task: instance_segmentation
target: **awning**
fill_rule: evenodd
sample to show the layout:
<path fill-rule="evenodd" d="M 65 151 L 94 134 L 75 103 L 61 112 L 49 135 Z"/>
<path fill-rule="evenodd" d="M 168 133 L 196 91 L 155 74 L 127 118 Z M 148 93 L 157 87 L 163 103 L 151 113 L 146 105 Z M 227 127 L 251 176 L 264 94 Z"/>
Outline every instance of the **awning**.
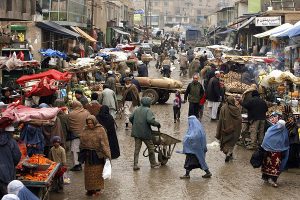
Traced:
<path fill-rule="evenodd" d="M 10 25 L 11 32 L 12 31 L 26 31 L 27 27 L 23 25 Z"/>
<path fill-rule="evenodd" d="M 209 35 L 213 34 L 218 30 L 222 28 L 219 26 L 215 28 L 211 31 L 206 34 Z"/>
<path fill-rule="evenodd" d="M 113 28 L 113 30 L 120 34 L 125 35 L 131 35 L 128 33 L 123 31 L 116 28 Z"/>
<path fill-rule="evenodd" d="M 72 28 L 72 29 L 78 33 L 84 38 L 90 41 L 91 42 L 97 42 L 97 40 L 92 37 L 84 31 L 78 27 L 69 26 Z"/>
<path fill-rule="evenodd" d="M 293 26 L 281 32 L 273 34 L 269 37 L 272 39 L 281 38 L 287 37 L 291 37 L 298 36 L 293 34 L 297 33 L 297 29 L 299 33 L 297 34 L 300 34 L 300 21 L 298 22 Z"/>
<path fill-rule="evenodd" d="M 253 16 L 255 17 L 252 17 L 245 22 L 239 27 L 238 26 L 238 30 L 239 30 L 245 27 L 251 23 L 252 23 L 252 21 L 257 17 Z"/>
<path fill-rule="evenodd" d="M 62 35 L 75 38 L 80 37 L 80 35 L 79 34 L 64 27 L 58 24 L 51 21 L 44 21 L 40 22 L 36 22 L 36 26 L 42 29 Z"/>
<path fill-rule="evenodd" d="M 261 38 L 269 36 L 273 34 L 281 32 L 288 29 L 294 25 L 287 23 L 286 23 L 284 24 L 283 24 L 279 26 L 269 30 L 262 33 L 261 33 L 254 35 L 254 37 L 259 38 Z"/>
<path fill-rule="evenodd" d="M 235 29 L 227 29 L 227 30 L 220 32 L 217 33 L 217 35 L 227 34 L 233 32 L 237 30 Z"/>

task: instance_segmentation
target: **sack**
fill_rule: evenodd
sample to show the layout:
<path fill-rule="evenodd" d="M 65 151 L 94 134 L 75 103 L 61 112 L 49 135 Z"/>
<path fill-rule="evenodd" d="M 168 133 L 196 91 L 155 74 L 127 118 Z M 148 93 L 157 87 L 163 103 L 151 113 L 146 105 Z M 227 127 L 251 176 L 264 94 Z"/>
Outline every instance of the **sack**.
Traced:
<path fill-rule="evenodd" d="M 253 168 L 257 168 L 261 167 L 263 162 L 264 156 L 266 151 L 261 147 L 259 147 L 252 155 L 250 161 L 250 162 L 253 167 Z"/>
<path fill-rule="evenodd" d="M 112 172 L 110 160 L 108 159 L 106 159 L 106 160 L 103 171 L 102 175 L 103 179 L 111 179 L 111 172 Z"/>

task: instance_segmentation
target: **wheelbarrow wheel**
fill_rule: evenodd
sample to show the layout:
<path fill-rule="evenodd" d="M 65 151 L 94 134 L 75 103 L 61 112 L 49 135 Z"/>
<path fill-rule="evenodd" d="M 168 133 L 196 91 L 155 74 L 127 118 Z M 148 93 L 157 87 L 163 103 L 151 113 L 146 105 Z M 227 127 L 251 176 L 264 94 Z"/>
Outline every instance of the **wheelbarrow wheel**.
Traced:
<path fill-rule="evenodd" d="M 158 155 L 158 160 L 161 164 L 162 165 L 166 165 L 168 161 L 168 158 L 163 155 L 162 152 L 159 152 Z"/>

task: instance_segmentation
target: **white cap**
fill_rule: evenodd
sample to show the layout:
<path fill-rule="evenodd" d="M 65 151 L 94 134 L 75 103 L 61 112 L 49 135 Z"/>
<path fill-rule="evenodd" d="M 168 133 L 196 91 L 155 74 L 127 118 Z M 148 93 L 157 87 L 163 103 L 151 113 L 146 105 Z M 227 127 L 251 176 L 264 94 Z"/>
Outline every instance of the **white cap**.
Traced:
<path fill-rule="evenodd" d="M 142 65 L 143 63 L 143 61 L 138 61 L 138 65 Z"/>
<path fill-rule="evenodd" d="M 220 71 L 215 71 L 215 74 L 220 74 Z"/>
<path fill-rule="evenodd" d="M 14 132 L 15 130 L 16 129 L 12 126 L 7 126 L 5 129 L 5 131 L 10 132 Z"/>
<path fill-rule="evenodd" d="M 107 73 L 112 75 L 113 73 L 112 69 L 111 71 L 110 69 Z"/>

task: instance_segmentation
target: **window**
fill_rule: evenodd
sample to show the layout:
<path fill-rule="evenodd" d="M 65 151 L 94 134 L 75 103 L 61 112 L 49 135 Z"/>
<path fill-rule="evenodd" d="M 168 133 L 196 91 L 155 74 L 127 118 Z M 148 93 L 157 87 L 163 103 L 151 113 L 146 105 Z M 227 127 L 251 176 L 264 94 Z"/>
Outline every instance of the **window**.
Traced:
<path fill-rule="evenodd" d="M 12 11 L 12 0 L 7 0 L 6 3 L 6 10 L 8 11 Z"/>

